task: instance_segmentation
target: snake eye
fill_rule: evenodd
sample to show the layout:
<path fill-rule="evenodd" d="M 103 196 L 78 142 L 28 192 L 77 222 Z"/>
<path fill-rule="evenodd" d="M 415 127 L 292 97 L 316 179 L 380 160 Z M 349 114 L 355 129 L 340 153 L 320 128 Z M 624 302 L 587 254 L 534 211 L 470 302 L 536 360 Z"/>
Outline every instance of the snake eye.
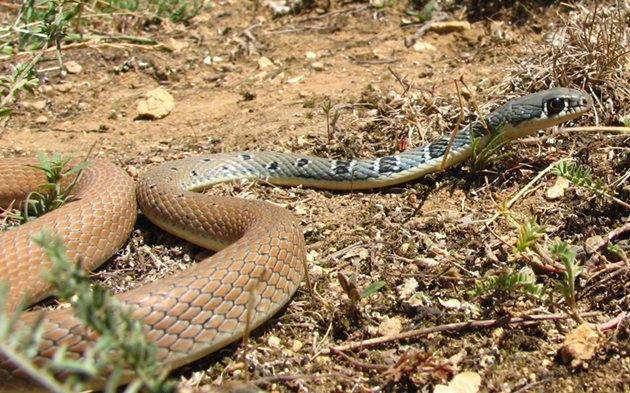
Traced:
<path fill-rule="evenodd" d="M 557 114 L 561 112 L 565 109 L 565 103 L 564 99 L 556 97 L 556 98 L 549 99 L 546 103 L 546 104 L 548 115 L 553 115 Z"/>

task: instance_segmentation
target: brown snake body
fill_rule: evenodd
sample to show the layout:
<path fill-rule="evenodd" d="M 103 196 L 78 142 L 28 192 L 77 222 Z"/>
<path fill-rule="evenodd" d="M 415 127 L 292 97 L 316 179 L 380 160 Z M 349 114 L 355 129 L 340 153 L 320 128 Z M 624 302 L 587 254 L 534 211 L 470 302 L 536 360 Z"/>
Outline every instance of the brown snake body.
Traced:
<path fill-rule="evenodd" d="M 41 218 L 0 235 L 0 276 L 9 279 L 12 293 L 7 300 L 11 309 L 27 294 L 37 301 L 47 295 L 46 281 L 37 278 L 36 272 L 47 269 L 47 260 L 30 241 L 30 235 L 45 226 L 63 236 L 70 256 L 81 256 L 88 262 L 101 263 L 115 252 L 126 239 L 135 222 L 136 198 L 144 214 L 160 227 L 197 244 L 219 251 L 211 257 L 191 266 L 186 270 L 162 280 L 116 296 L 123 305 L 128 306 L 134 317 L 143 320 L 148 337 L 157 347 L 157 360 L 170 370 L 200 358 L 241 337 L 246 325 L 248 305 L 251 305 L 250 328 L 259 326 L 288 302 L 305 275 L 305 245 L 300 226 L 287 210 L 263 202 L 202 195 L 196 192 L 216 183 L 244 178 L 265 178 L 273 183 L 287 185 L 302 184 L 312 187 L 350 190 L 382 187 L 416 178 L 438 170 L 446 153 L 449 136 L 429 144 L 397 155 L 367 160 L 332 160 L 292 154 L 267 152 L 245 152 L 203 156 L 165 163 L 145 174 L 139 182 L 135 199 L 133 183 L 121 169 L 104 161 L 95 161 L 88 166 L 76 188 L 76 200 Z M 486 126 L 474 123 L 455 134 L 446 164 L 451 165 L 470 157 L 473 137 L 478 139 L 482 148 L 495 133 L 506 139 L 512 139 L 574 118 L 586 112 L 592 103 L 588 96 L 576 90 L 556 88 L 510 101 L 486 117 Z M 43 341 L 36 361 L 41 362 L 53 355 L 58 346 L 67 345 L 70 356 L 79 357 L 94 338 L 67 309 L 46 311 Z M 14 200 L 23 200 L 26 194 L 44 180 L 36 170 L 24 166 L 27 160 L 0 159 L 0 203 L 4 206 Z M 7 359 L 0 357 L 0 389 L 12 391 L 32 391 L 29 379 Z M 36 317 L 36 313 L 25 313 L 20 322 L 29 325 Z"/>

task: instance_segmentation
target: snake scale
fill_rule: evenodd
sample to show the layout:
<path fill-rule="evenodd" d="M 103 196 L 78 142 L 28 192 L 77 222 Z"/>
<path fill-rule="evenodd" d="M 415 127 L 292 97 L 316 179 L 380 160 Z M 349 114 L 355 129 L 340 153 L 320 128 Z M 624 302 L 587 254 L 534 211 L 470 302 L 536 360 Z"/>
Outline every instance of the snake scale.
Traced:
<path fill-rule="evenodd" d="M 126 240 L 135 222 L 137 201 L 142 213 L 158 226 L 189 241 L 217 251 L 214 255 L 172 276 L 116 296 L 119 302 L 129 307 L 134 317 L 143 320 L 148 337 L 157 347 L 156 358 L 168 369 L 173 369 L 202 357 L 240 338 L 245 328 L 248 304 L 252 304 L 249 327 L 256 328 L 285 305 L 297 289 L 305 274 L 305 243 L 299 224 L 287 210 L 264 202 L 204 195 L 198 192 L 217 183 L 246 178 L 263 179 L 274 184 L 341 190 L 374 189 L 408 181 L 439 170 L 451 137 L 446 136 L 429 144 L 394 155 L 364 160 L 332 160 L 295 154 L 270 152 L 241 152 L 199 156 L 164 163 L 150 170 L 141 177 L 136 187 L 123 170 L 106 161 L 94 160 L 84 171 L 74 190 L 77 199 L 52 212 L 0 236 L 0 276 L 12 285 L 7 300 L 9 308 L 15 308 L 18 301 L 28 296 L 33 302 L 48 296 L 50 289 L 38 272 L 47 269 L 48 262 L 39 249 L 31 243 L 30 236 L 45 226 L 62 235 L 70 257 L 82 257 L 87 268 L 92 269 L 113 255 Z M 567 88 L 554 88 L 509 101 L 485 117 L 483 122 L 473 123 L 455 134 L 446 162 L 448 167 L 470 157 L 472 139 L 478 139 L 480 149 L 497 133 L 504 140 L 514 139 L 577 117 L 590 109 L 593 100 L 585 93 Z M 45 311 L 44 336 L 36 362 L 42 362 L 53 355 L 58 346 L 66 345 L 70 356 L 80 357 L 94 337 L 67 309 Z M 42 173 L 25 165 L 31 161 L 23 159 L 0 159 L 0 203 L 5 206 L 25 198 L 26 194 L 44 181 Z M 0 391 L 33 391 L 32 382 L 6 358 L 0 356 Z M 19 322 L 31 326 L 39 312 L 25 312 Z"/>

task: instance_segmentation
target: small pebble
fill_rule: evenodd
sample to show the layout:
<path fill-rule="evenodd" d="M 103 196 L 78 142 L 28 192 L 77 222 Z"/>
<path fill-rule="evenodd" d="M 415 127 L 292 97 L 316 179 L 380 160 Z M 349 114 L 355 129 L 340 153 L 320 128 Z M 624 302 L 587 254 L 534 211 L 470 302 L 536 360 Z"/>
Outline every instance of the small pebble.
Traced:
<path fill-rule="evenodd" d="M 267 68 L 271 67 L 274 65 L 273 63 L 269 58 L 265 57 L 262 57 L 258 59 L 258 63 L 259 69 L 263 70 Z"/>
<path fill-rule="evenodd" d="M 56 86 L 56 90 L 63 93 L 66 92 L 70 91 L 73 87 L 73 84 L 71 83 L 61 83 Z"/>
<path fill-rule="evenodd" d="M 69 74 L 78 74 L 82 72 L 82 66 L 78 63 L 75 61 L 67 61 L 64 65 L 65 68 Z"/>
<path fill-rule="evenodd" d="M 437 49 L 434 45 L 421 41 L 417 41 L 413 46 L 413 50 L 417 52 L 434 51 Z"/>
<path fill-rule="evenodd" d="M 44 115 L 38 115 L 34 120 L 35 123 L 38 124 L 44 124 L 48 122 L 48 118 Z"/>
<path fill-rule="evenodd" d="M 318 62 L 313 62 L 310 67 L 317 71 L 323 71 L 325 68 L 325 66 L 323 62 L 322 62 L 316 61 Z"/>
<path fill-rule="evenodd" d="M 301 75 L 288 79 L 287 82 L 289 84 L 296 84 L 301 82 L 304 78 L 305 77 Z"/>
<path fill-rule="evenodd" d="M 166 89 L 160 87 L 146 93 L 146 97 L 138 102 L 137 107 L 137 112 L 140 117 L 152 119 L 160 119 L 168 115 L 173 109 L 175 105 L 175 101 L 173 97 Z"/>

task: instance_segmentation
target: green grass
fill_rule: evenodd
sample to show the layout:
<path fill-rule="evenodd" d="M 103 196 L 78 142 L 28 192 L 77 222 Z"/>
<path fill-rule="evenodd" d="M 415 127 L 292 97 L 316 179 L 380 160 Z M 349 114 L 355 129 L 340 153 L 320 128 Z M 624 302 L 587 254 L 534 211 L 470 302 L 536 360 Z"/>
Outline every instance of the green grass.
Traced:
<path fill-rule="evenodd" d="M 67 167 L 72 159 L 71 157 L 64 157 L 58 153 L 53 153 L 50 157 L 41 151 L 36 153 L 40 164 L 29 166 L 41 170 L 46 175 L 46 182 L 38 186 L 39 191 L 33 191 L 27 196 L 25 205 L 21 215 L 21 223 L 33 220 L 69 202 L 74 198 L 72 190 L 80 178 L 81 172 L 89 164 L 86 159 L 68 168 Z M 66 177 L 70 180 L 65 181 Z"/>
<path fill-rule="evenodd" d="M 63 47 L 66 43 L 90 40 L 130 41 L 145 45 L 153 45 L 160 49 L 168 49 L 150 38 L 117 34 L 117 14 L 130 14 L 139 19 L 167 18 L 173 22 L 187 24 L 202 8 L 204 2 L 197 0 L 150 0 L 146 1 L 128 0 L 105 0 L 94 2 L 71 0 L 25 0 L 5 27 L 0 27 L 0 60 L 9 61 L 13 64 L 12 72 L 7 75 L 0 75 L 0 117 L 11 115 L 14 101 L 19 98 L 20 92 L 31 90 L 39 84 L 36 69 L 38 64 L 50 48 L 54 48 L 54 55 L 57 60 L 59 70 L 65 73 L 62 56 Z M 85 34 L 91 30 L 108 31 L 107 22 L 111 33 L 103 35 Z M 92 28 L 91 24 L 97 19 L 85 15 L 98 15 L 98 28 Z"/>
<path fill-rule="evenodd" d="M 3 307 L 0 313 L 0 352 L 51 392 L 64 393 L 85 391 L 94 377 L 107 375 L 103 392 L 118 392 L 118 386 L 130 375 L 134 377 L 122 391 L 129 393 L 143 391 L 153 393 L 169 393 L 174 391 L 174 383 L 166 381 L 167 373 L 156 361 L 154 356 L 155 348 L 145 337 L 142 322 L 133 319 L 129 313 L 113 298 L 107 289 L 90 281 L 87 273 L 81 268 L 80 261 L 71 262 L 65 252 L 65 248 L 61 238 L 45 230 L 34 236 L 33 240 L 44 249 L 47 256 L 52 260 L 52 270 L 47 274 L 47 278 L 53 285 L 55 294 L 62 300 L 70 303 L 76 317 L 80 319 L 85 326 L 98 333 L 99 337 L 78 360 L 67 355 L 67 348 L 61 346 L 52 358 L 42 366 L 35 365 L 33 360 L 37 354 L 43 333 L 42 327 L 46 317 L 41 318 L 32 326 L 19 326 L 18 321 L 19 314 L 10 315 Z M 70 371 L 70 375 L 63 381 L 57 380 L 54 375 L 60 371 Z"/>

